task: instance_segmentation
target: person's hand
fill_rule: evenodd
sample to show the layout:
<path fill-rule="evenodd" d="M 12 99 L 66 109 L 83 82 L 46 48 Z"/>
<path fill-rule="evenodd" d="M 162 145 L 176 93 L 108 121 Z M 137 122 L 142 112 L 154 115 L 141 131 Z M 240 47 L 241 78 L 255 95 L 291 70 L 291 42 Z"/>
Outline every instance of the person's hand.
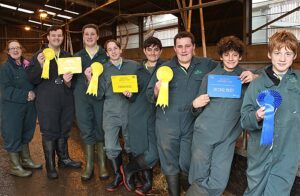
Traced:
<path fill-rule="evenodd" d="M 91 80 L 92 76 L 92 71 L 91 67 L 89 67 L 85 69 L 84 73 L 86 77 L 88 80 L 89 82 Z"/>
<path fill-rule="evenodd" d="M 35 98 L 35 93 L 33 91 L 29 91 L 28 94 L 27 101 L 33 101 Z"/>
<path fill-rule="evenodd" d="M 63 79 L 65 83 L 68 83 L 72 80 L 73 74 L 70 72 L 63 74 Z"/>
<path fill-rule="evenodd" d="M 254 74 L 250 71 L 243 71 L 241 75 L 240 74 L 240 78 L 242 82 L 242 84 L 251 82 L 253 80 L 259 76 L 255 74 Z"/>
<path fill-rule="evenodd" d="M 209 94 L 204 94 L 199 96 L 195 99 L 194 99 L 193 103 L 191 104 L 193 104 L 193 108 L 198 108 L 206 106 L 210 101 L 210 99 L 208 95 Z"/>
<path fill-rule="evenodd" d="M 41 66 L 42 68 L 45 61 L 45 57 L 43 53 L 42 52 L 38 54 L 37 59 Z"/>
<path fill-rule="evenodd" d="M 256 111 L 255 115 L 258 123 L 259 122 L 262 121 L 264 119 L 265 111 L 265 107 L 261 107 Z"/>
<path fill-rule="evenodd" d="M 162 82 L 161 80 L 160 80 L 156 82 L 154 89 L 154 96 L 157 97 L 160 90 L 160 89 Z"/>
<path fill-rule="evenodd" d="M 132 97 L 132 93 L 126 90 L 126 91 L 123 92 L 123 95 L 129 98 Z"/>

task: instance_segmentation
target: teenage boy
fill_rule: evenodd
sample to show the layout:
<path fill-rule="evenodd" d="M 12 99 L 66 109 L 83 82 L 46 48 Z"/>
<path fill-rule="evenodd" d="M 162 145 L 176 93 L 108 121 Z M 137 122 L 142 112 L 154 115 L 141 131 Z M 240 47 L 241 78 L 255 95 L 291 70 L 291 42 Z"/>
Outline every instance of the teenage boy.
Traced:
<path fill-rule="evenodd" d="M 144 182 L 143 186 L 135 190 L 136 193 L 140 195 L 145 195 L 152 189 L 153 179 L 153 168 L 158 159 L 157 145 L 155 131 L 155 105 L 147 101 L 146 92 L 147 86 L 153 74 L 160 66 L 163 62 L 160 58 L 162 47 L 161 41 L 155 37 L 150 37 L 144 41 L 143 50 L 147 59 L 142 61 L 142 69 L 137 70 L 137 74 L 139 78 L 139 91 L 134 102 L 129 103 L 128 120 L 128 140 L 130 148 L 134 158 L 129 160 L 131 161 L 127 165 L 123 166 L 124 184 L 129 191 L 133 191 L 136 187 L 135 186 L 134 179 L 139 171 L 142 171 Z"/>
<path fill-rule="evenodd" d="M 298 42 L 297 38 L 291 33 L 286 31 L 277 32 L 270 37 L 268 47 L 268 56 L 273 64 L 265 68 L 261 76 L 250 84 L 246 92 L 241 110 L 241 126 L 249 131 L 249 138 L 247 152 L 247 175 L 248 187 L 243 195 L 262 195 L 266 196 L 277 195 L 289 195 L 297 172 L 300 153 L 300 95 L 300 77 L 299 72 L 294 71 L 291 67 L 297 56 Z M 259 93 L 266 90 L 275 90 L 279 92 L 282 97 L 282 102 L 275 112 L 273 142 L 269 145 L 261 145 L 260 141 L 262 134 L 262 126 L 264 122 L 266 113 L 265 108 L 259 106 L 256 100 Z"/>
<path fill-rule="evenodd" d="M 222 195 L 226 187 L 229 178 L 231 165 L 234 153 L 236 139 L 241 134 L 242 130 L 240 123 L 240 110 L 242 103 L 244 93 L 247 85 L 254 77 L 249 77 L 248 80 L 243 80 L 247 74 L 252 75 L 248 72 L 239 67 L 239 62 L 242 58 L 244 51 L 244 46 L 241 40 L 234 36 L 228 36 L 221 39 L 217 45 L 217 49 L 221 62 L 215 69 L 205 76 L 201 84 L 198 97 L 193 102 L 194 113 L 198 116 L 195 122 L 192 145 L 192 155 L 191 164 L 189 172 L 189 182 L 192 184 L 186 195 L 191 196 L 202 195 L 217 196 Z M 241 94 L 241 98 L 232 98 L 210 97 L 207 93 L 209 75 L 237 76 L 243 81 Z"/>

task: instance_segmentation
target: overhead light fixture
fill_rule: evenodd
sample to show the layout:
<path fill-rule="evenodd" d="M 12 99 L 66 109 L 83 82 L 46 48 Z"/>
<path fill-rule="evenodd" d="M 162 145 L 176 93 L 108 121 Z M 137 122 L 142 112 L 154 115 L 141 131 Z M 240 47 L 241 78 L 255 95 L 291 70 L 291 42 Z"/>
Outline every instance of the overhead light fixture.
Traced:
<path fill-rule="evenodd" d="M 65 9 L 64 11 L 68 13 L 75 14 L 75 15 L 79 15 L 79 13 L 77 12 L 72 11 Z"/>
<path fill-rule="evenodd" d="M 39 9 L 39 12 L 46 12 L 47 14 L 55 16 L 56 14 L 56 13 L 49 11 L 41 9 Z"/>
<path fill-rule="evenodd" d="M 40 24 L 42 23 L 37 21 L 31 20 L 29 18 L 28 22 L 34 23 L 36 24 Z"/>
<path fill-rule="evenodd" d="M 30 26 L 26 26 L 23 28 L 27 31 L 30 31 L 31 30 Z"/>
<path fill-rule="evenodd" d="M 42 19 L 46 18 L 48 16 L 47 12 L 42 12 L 44 11 L 40 12 L 40 14 L 39 14 Z"/>
<path fill-rule="evenodd" d="M 53 25 L 46 23 L 41 24 L 45 26 L 51 27 Z"/>
<path fill-rule="evenodd" d="M 65 15 L 59 14 L 56 16 L 67 19 L 72 19 L 72 17 Z"/>
<path fill-rule="evenodd" d="M 62 10 L 62 9 L 57 7 L 45 4 L 45 7 L 48 7 L 53 9 Z"/>
<path fill-rule="evenodd" d="M 18 9 L 17 8 L 17 7 L 5 4 L 1 3 L 0 2 L 0 6 L 6 8 L 14 10 Z"/>
<path fill-rule="evenodd" d="M 21 12 L 28 13 L 29 14 L 33 14 L 34 12 L 34 11 L 21 8 L 16 9 Z"/>

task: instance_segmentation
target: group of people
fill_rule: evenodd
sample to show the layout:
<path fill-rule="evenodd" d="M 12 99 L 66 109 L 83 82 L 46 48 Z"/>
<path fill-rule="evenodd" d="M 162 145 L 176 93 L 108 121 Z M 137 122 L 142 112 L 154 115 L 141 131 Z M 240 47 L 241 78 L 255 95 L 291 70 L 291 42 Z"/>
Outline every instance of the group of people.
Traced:
<path fill-rule="evenodd" d="M 1 68 L 2 120 L 2 133 L 5 148 L 10 156 L 11 164 L 10 174 L 23 177 L 32 175 L 31 169 L 41 169 L 42 165 L 34 162 L 30 157 L 29 144 L 33 136 L 37 117 L 40 127 L 48 179 L 58 179 L 55 159 L 57 154 L 59 167 L 81 168 L 82 163 L 71 159 L 68 152 L 68 140 L 75 114 L 85 151 L 85 167 L 80 178 L 85 181 L 93 177 L 95 159 L 98 163 L 99 179 L 105 180 L 112 176 L 112 181 L 105 187 L 108 192 L 114 191 L 123 183 L 128 191 L 134 191 L 139 195 L 145 195 L 152 189 L 153 177 L 153 168 L 159 160 L 161 169 L 166 178 L 169 196 L 179 196 L 182 188 L 188 196 L 221 196 L 228 182 L 236 141 L 244 128 L 249 131 L 247 180 L 249 185 L 244 195 L 289 195 L 298 168 L 300 144 L 300 101 L 300 75 L 290 67 L 297 56 L 298 42 L 295 36 L 287 31 L 277 32 L 269 38 L 268 55 L 272 63 L 257 75 L 240 67 L 239 63 L 245 51 L 243 42 L 235 36 L 226 36 L 218 42 L 217 49 L 221 62 L 194 56 L 195 42 L 193 34 L 186 32 L 179 32 L 174 38 L 174 46 L 175 56 L 168 61 L 161 60 L 162 44 L 158 38 L 150 37 L 144 41 L 143 49 L 146 59 L 139 63 L 122 57 L 122 48 L 117 40 L 107 40 L 103 48 L 97 44 L 99 37 L 99 28 L 93 24 L 87 24 L 82 29 L 84 48 L 74 55 L 81 58 L 82 66 L 82 73 L 78 74 L 67 73 L 58 75 L 58 58 L 71 56 L 68 52 L 61 49 L 63 38 L 63 28 L 58 26 L 52 26 L 47 30 L 48 47 L 54 50 L 55 56 L 52 60 L 40 50 L 28 61 L 22 57 L 22 46 L 18 40 L 8 41 L 7 48 L 8 59 Z M 261 145 L 260 141 L 264 119 L 269 114 L 265 107 L 258 104 L 256 100 L 259 93 L 268 89 L 277 90 L 282 97 L 282 103 L 275 113 L 273 143 L 269 145 Z M 238 76 L 242 84 L 240 98 L 222 98 L 210 97 L 207 91 L 209 75 Z M 121 93 L 114 93 L 111 78 L 120 75 L 137 75 L 138 94 L 126 90 Z M 157 76 L 157 71 L 165 65 L 174 73 L 168 87 L 168 107 L 155 106 L 161 89 L 165 85 Z M 98 78 L 97 94 L 87 94 L 87 90 L 96 73 L 92 65 L 97 62 L 103 65 L 103 72 Z M 46 68 L 45 61 L 50 61 L 48 78 L 41 77 Z M 107 157 L 111 164 L 113 174 L 109 174 L 106 163 Z M 124 152 L 120 143 L 120 133 L 124 140 Z M 125 151 L 128 158 L 127 164 L 123 160 Z"/>

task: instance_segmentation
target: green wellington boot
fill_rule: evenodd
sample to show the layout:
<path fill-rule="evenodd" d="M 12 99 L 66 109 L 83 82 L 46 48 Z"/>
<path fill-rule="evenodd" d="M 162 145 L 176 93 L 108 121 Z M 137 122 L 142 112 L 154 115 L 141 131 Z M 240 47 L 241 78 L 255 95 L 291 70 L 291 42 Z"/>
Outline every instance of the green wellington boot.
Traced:
<path fill-rule="evenodd" d="M 11 153 L 13 152 L 9 153 L 11 163 L 10 170 L 10 174 L 13 175 L 21 177 L 27 177 L 32 175 L 32 172 L 30 171 L 24 170 L 24 169 L 21 164 L 20 162 L 20 158 L 19 153 Z"/>
<path fill-rule="evenodd" d="M 93 175 L 94 165 L 94 150 L 95 146 L 93 145 L 85 144 L 85 152 L 86 162 L 86 166 L 84 171 L 81 176 L 81 179 L 84 181 L 90 180 L 91 179 Z"/>
<path fill-rule="evenodd" d="M 22 150 L 20 155 L 21 159 L 21 163 L 24 168 L 35 169 L 42 169 L 42 164 L 34 163 L 32 159 L 31 158 L 29 149 L 29 145 L 28 144 L 24 144 L 22 147 Z"/>
<path fill-rule="evenodd" d="M 109 173 L 106 166 L 106 155 L 104 149 L 104 144 L 102 143 L 97 143 L 97 154 L 99 170 L 99 176 L 100 180 L 105 180 L 109 178 Z"/>

